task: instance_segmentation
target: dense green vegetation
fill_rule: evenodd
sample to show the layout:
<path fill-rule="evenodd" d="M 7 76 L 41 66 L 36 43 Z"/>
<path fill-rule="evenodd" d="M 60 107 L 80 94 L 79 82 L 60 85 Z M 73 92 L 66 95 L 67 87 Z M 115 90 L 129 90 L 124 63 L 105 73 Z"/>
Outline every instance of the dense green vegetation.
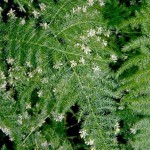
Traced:
<path fill-rule="evenodd" d="M 48 0 L 2 0 L 0 3 L 0 107 L 0 148 L 3 150 L 86 150 L 149 150 L 150 144 L 149 138 L 150 134 L 150 104 L 149 100 L 150 94 L 150 35 L 150 0 Z"/>

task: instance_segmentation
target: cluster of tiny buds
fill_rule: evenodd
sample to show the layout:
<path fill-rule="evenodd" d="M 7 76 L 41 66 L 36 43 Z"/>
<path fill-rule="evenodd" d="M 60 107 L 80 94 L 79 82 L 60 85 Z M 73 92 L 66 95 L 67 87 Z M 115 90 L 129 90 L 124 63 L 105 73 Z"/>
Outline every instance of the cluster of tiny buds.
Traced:
<path fill-rule="evenodd" d="M 118 59 L 116 55 L 115 54 L 111 54 L 113 55 L 110 55 L 110 59 L 114 62 L 117 62 Z"/>
<path fill-rule="evenodd" d="M 61 113 L 52 113 L 53 116 L 55 121 L 58 122 L 62 122 L 62 120 L 66 117 Z"/>

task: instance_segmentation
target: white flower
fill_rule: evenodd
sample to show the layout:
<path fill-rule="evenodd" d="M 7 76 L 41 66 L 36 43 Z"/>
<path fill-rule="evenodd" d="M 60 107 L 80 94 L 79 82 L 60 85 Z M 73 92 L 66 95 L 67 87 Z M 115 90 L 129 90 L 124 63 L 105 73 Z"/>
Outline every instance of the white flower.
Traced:
<path fill-rule="evenodd" d="M 82 9 L 84 13 L 87 11 L 87 7 L 85 6 L 83 6 Z"/>
<path fill-rule="evenodd" d="M 77 8 L 78 13 L 81 9 L 81 7 L 77 7 Z"/>
<path fill-rule="evenodd" d="M 92 37 L 95 36 L 96 32 L 95 29 L 91 29 L 87 31 L 88 35 L 88 37 Z"/>
<path fill-rule="evenodd" d="M 55 88 L 52 90 L 55 94 L 57 91 L 57 89 Z"/>
<path fill-rule="evenodd" d="M 92 68 L 94 72 L 98 72 L 101 71 L 99 67 L 97 66 L 96 66 Z"/>
<path fill-rule="evenodd" d="M 26 105 L 26 109 L 31 109 L 31 103 L 27 103 Z"/>
<path fill-rule="evenodd" d="M 15 10 L 14 10 L 11 8 L 7 14 L 9 17 L 15 18 Z"/>
<path fill-rule="evenodd" d="M 48 79 L 47 78 L 43 78 L 42 80 L 41 78 L 41 81 L 43 84 L 48 83 Z"/>
<path fill-rule="evenodd" d="M 84 36 L 80 36 L 81 40 L 85 40 L 87 38 Z M 80 43 L 75 44 L 77 45 L 78 47 L 79 45 L 76 44 L 78 44 Z"/>
<path fill-rule="evenodd" d="M 97 41 L 100 42 L 101 41 L 101 37 L 97 37 Z"/>
<path fill-rule="evenodd" d="M 107 41 L 103 40 L 103 45 L 106 46 L 107 46 L 108 42 L 107 44 Z"/>
<path fill-rule="evenodd" d="M 105 6 L 105 2 L 103 0 L 99 0 L 100 7 L 101 6 Z"/>
<path fill-rule="evenodd" d="M 42 29 L 47 29 L 49 27 L 47 23 L 45 22 L 46 23 L 41 23 L 40 26 L 44 28 Z"/>
<path fill-rule="evenodd" d="M 115 135 L 117 135 L 120 131 L 120 126 L 118 122 L 115 124 Z"/>
<path fill-rule="evenodd" d="M 46 141 L 42 143 L 41 142 L 41 146 L 44 148 L 48 147 L 48 142 Z"/>
<path fill-rule="evenodd" d="M 4 0 L 4 2 L 8 3 L 8 0 Z"/>
<path fill-rule="evenodd" d="M 61 69 L 60 68 L 63 64 L 59 62 L 57 62 L 53 67 L 53 68 L 57 69 Z"/>
<path fill-rule="evenodd" d="M 93 6 L 94 2 L 94 0 L 88 0 L 88 4 L 89 6 Z"/>
<path fill-rule="evenodd" d="M 110 36 L 110 31 L 108 31 L 103 34 L 108 37 Z"/>
<path fill-rule="evenodd" d="M 88 134 L 87 134 L 86 130 L 81 130 L 80 132 L 79 130 L 80 136 L 81 138 L 85 138 Z"/>
<path fill-rule="evenodd" d="M 2 7 L 0 7 L 0 14 L 3 10 Z"/>
<path fill-rule="evenodd" d="M 13 58 L 10 58 L 6 59 L 8 64 L 11 64 L 12 65 L 14 61 L 14 59 Z"/>
<path fill-rule="evenodd" d="M 132 134 L 136 134 L 136 129 L 134 128 L 130 128 L 130 130 Z"/>
<path fill-rule="evenodd" d="M 85 64 L 85 60 L 82 56 L 79 61 L 80 63 Z"/>
<path fill-rule="evenodd" d="M 29 115 L 27 111 L 24 113 L 24 118 L 27 119 L 29 119 Z"/>
<path fill-rule="evenodd" d="M 28 66 L 29 68 L 32 67 L 31 63 L 28 61 L 26 61 L 27 68 Z"/>
<path fill-rule="evenodd" d="M 116 128 L 115 133 L 116 136 L 120 131 L 120 128 Z"/>
<path fill-rule="evenodd" d="M 21 125 L 22 125 L 22 116 L 20 115 L 19 114 L 17 122 Z"/>
<path fill-rule="evenodd" d="M 25 19 L 22 19 L 20 23 L 21 25 L 25 25 L 26 22 Z"/>
<path fill-rule="evenodd" d="M 1 84 L 0 88 L 3 89 L 5 89 L 7 84 L 7 82 L 5 80 L 3 84 Z"/>
<path fill-rule="evenodd" d="M 76 13 L 76 9 L 74 7 L 72 10 L 73 14 Z"/>
<path fill-rule="evenodd" d="M 57 122 L 61 122 L 64 118 L 64 115 L 62 114 L 57 113 L 53 113 L 54 120 Z"/>
<path fill-rule="evenodd" d="M 116 62 L 118 58 L 117 57 L 115 54 L 112 54 L 110 57 L 111 60 L 115 62 Z"/>
<path fill-rule="evenodd" d="M 42 12 L 43 11 L 44 11 L 46 7 L 47 6 L 43 3 L 40 3 L 39 6 Z"/>
<path fill-rule="evenodd" d="M 2 80 L 6 79 L 5 74 L 4 76 L 4 72 L 1 71 L 0 73 L 0 77 Z"/>
<path fill-rule="evenodd" d="M 94 140 L 92 139 L 88 140 L 90 141 L 84 142 L 88 145 L 94 145 Z"/>
<path fill-rule="evenodd" d="M 29 78 L 33 78 L 34 74 L 31 72 L 28 73 Z"/>
<path fill-rule="evenodd" d="M 92 51 L 91 50 L 89 47 L 85 47 L 84 49 L 84 53 L 87 54 L 88 54 Z"/>
<path fill-rule="evenodd" d="M 43 93 L 43 91 L 41 90 L 37 92 L 38 96 L 38 97 L 42 97 Z"/>
<path fill-rule="evenodd" d="M 32 13 L 35 18 L 38 18 L 40 14 L 40 13 L 35 10 L 32 12 Z"/>
<path fill-rule="evenodd" d="M 119 106 L 118 109 L 120 110 L 122 110 L 126 107 L 122 106 Z"/>
<path fill-rule="evenodd" d="M 96 33 L 98 34 L 102 34 L 103 28 L 101 27 L 96 28 L 98 29 Z"/>
<path fill-rule="evenodd" d="M 37 73 L 41 74 L 42 73 L 42 69 L 39 67 L 36 68 Z"/>
<path fill-rule="evenodd" d="M 72 68 L 77 66 L 77 62 L 73 60 L 71 62 L 70 60 L 71 66 Z"/>

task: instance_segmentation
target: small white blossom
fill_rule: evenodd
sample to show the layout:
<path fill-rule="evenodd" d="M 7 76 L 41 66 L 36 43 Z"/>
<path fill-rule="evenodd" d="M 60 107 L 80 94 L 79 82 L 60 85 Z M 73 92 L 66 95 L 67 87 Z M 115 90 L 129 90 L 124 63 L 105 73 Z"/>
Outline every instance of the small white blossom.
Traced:
<path fill-rule="evenodd" d="M 12 65 L 14 61 L 14 59 L 13 58 L 10 58 L 6 59 L 8 64 L 11 64 Z"/>
<path fill-rule="evenodd" d="M 25 25 L 26 22 L 25 19 L 22 19 L 20 23 L 21 25 Z"/>
<path fill-rule="evenodd" d="M 77 7 L 77 11 L 79 12 L 82 8 L 81 7 Z"/>
<path fill-rule="evenodd" d="M 53 68 L 57 69 L 61 69 L 60 68 L 63 64 L 59 62 L 57 62 L 53 67 Z"/>
<path fill-rule="evenodd" d="M 120 110 L 122 110 L 126 107 L 122 106 L 119 106 L 118 109 Z"/>
<path fill-rule="evenodd" d="M 26 61 L 27 68 L 28 66 L 29 68 L 32 67 L 31 63 L 28 61 Z"/>
<path fill-rule="evenodd" d="M 81 40 L 85 40 L 87 38 L 84 36 L 80 36 Z M 77 45 L 78 43 L 76 45 L 78 46 L 80 45 Z"/>
<path fill-rule="evenodd" d="M 42 143 L 41 142 L 41 146 L 44 148 L 48 147 L 48 142 L 46 141 Z"/>
<path fill-rule="evenodd" d="M 37 73 L 41 74 L 42 73 L 42 69 L 39 67 L 36 68 Z"/>
<path fill-rule="evenodd" d="M 27 103 L 26 105 L 26 109 L 31 109 L 31 103 Z"/>
<path fill-rule="evenodd" d="M 22 116 L 20 115 L 19 114 L 17 122 L 21 125 L 22 125 Z"/>
<path fill-rule="evenodd" d="M 84 13 L 87 11 L 87 7 L 85 6 L 84 7 L 83 5 L 82 10 Z"/>
<path fill-rule="evenodd" d="M 57 91 L 57 89 L 55 88 L 52 90 L 55 94 Z"/>
<path fill-rule="evenodd" d="M 116 62 L 118 58 L 117 57 L 115 54 L 112 54 L 110 57 L 111 60 L 115 62 Z"/>
<path fill-rule="evenodd" d="M 4 0 L 4 2 L 8 3 L 8 0 Z"/>
<path fill-rule="evenodd" d="M 41 23 L 40 26 L 44 28 L 42 29 L 47 29 L 49 27 L 47 23 L 45 22 L 46 23 Z"/>
<path fill-rule="evenodd" d="M 35 18 L 38 18 L 40 14 L 40 13 L 35 10 L 32 12 L 32 13 Z"/>
<path fill-rule="evenodd" d="M 31 72 L 28 73 L 29 78 L 33 78 L 34 76 L 35 75 Z"/>
<path fill-rule="evenodd" d="M 103 45 L 106 46 L 107 46 L 108 42 L 107 44 L 107 41 L 103 40 Z"/>
<path fill-rule="evenodd" d="M 88 35 L 86 36 L 91 37 L 95 36 L 96 32 L 95 29 L 91 29 L 87 31 Z"/>
<path fill-rule="evenodd" d="M 15 10 L 14 10 L 11 8 L 7 14 L 9 17 L 16 18 L 15 15 Z"/>
<path fill-rule="evenodd" d="M 43 78 L 42 80 L 41 78 L 41 82 L 44 84 L 48 83 L 48 79 L 47 78 Z"/>
<path fill-rule="evenodd" d="M 97 41 L 100 42 L 101 41 L 101 37 L 97 37 Z"/>
<path fill-rule="evenodd" d="M 105 6 L 105 2 L 103 0 L 99 0 L 100 7 L 101 6 Z"/>
<path fill-rule="evenodd" d="M 107 37 L 110 37 L 111 32 L 109 31 L 108 31 L 103 34 Z"/>
<path fill-rule="evenodd" d="M 0 7 L 0 14 L 3 10 L 2 7 Z"/>
<path fill-rule="evenodd" d="M 2 83 L 0 87 L 1 89 L 5 89 L 7 84 L 7 82 L 5 80 L 4 83 Z"/>
<path fill-rule="evenodd" d="M 73 60 L 71 61 L 70 62 L 72 68 L 77 66 L 77 62 Z"/>
<path fill-rule="evenodd" d="M 84 138 L 88 135 L 86 130 L 81 130 L 82 131 L 79 131 L 81 139 L 82 138 Z"/>
<path fill-rule="evenodd" d="M 84 49 L 84 53 L 87 54 L 88 54 L 92 51 L 91 50 L 89 47 L 85 47 Z"/>
<path fill-rule="evenodd" d="M 24 113 L 24 118 L 27 119 L 29 119 L 29 115 L 27 111 Z"/>
<path fill-rule="evenodd" d="M 95 147 L 91 147 L 91 149 L 89 150 L 96 150 L 96 148 Z"/>
<path fill-rule="evenodd" d="M 94 0 L 88 0 L 88 4 L 89 6 L 93 6 L 94 2 Z"/>
<path fill-rule="evenodd" d="M 116 128 L 115 133 L 116 136 L 120 131 L 120 128 Z"/>
<path fill-rule="evenodd" d="M 4 74 L 5 73 L 1 71 L 0 74 L 0 78 L 3 80 L 7 79 L 6 78 Z"/>
<path fill-rule="evenodd" d="M 64 118 L 64 115 L 62 114 L 57 113 L 53 113 L 54 120 L 57 122 L 61 122 Z"/>
<path fill-rule="evenodd" d="M 41 90 L 37 92 L 38 96 L 38 97 L 42 97 L 43 93 L 43 91 Z"/>
<path fill-rule="evenodd" d="M 44 11 L 46 7 L 47 6 L 43 3 L 40 3 L 39 6 L 42 12 L 43 11 Z"/>
<path fill-rule="evenodd" d="M 85 60 L 82 56 L 79 61 L 80 63 L 85 64 Z"/>
<path fill-rule="evenodd" d="M 94 140 L 92 139 L 88 140 L 90 141 L 84 142 L 88 145 L 94 145 Z"/>
<path fill-rule="evenodd" d="M 96 66 L 92 68 L 94 72 L 98 72 L 101 71 L 99 67 L 97 66 Z"/>
<path fill-rule="evenodd" d="M 76 14 L 76 9 L 74 7 L 72 10 L 73 15 L 75 12 Z"/>
<path fill-rule="evenodd" d="M 103 28 L 101 27 L 96 28 L 98 29 L 96 33 L 98 34 L 102 34 Z"/>
<path fill-rule="evenodd" d="M 130 130 L 132 134 L 136 134 L 136 129 L 134 128 L 130 128 Z"/>
<path fill-rule="evenodd" d="M 115 135 L 117 135 L 120 131 L 120 126 L 118 122 L 115 124 Z"/>

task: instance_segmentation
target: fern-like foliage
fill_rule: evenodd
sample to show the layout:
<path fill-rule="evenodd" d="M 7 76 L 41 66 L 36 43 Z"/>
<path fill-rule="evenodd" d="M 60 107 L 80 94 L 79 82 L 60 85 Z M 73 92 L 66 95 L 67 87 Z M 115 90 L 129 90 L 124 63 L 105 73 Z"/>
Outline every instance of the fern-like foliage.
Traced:
<path fill-rule="evenodd" d="M 14 3 L 17 4 L 20 10 L 28 14 L 28 17 L 22 18 L 17 16 L 17 12 L 12 8 L 7 12 L 8 20 L 4 23 L 2 17 L 0 24 L 0 57 L 1 61 L 0 66 L 0 95 L 1 99 L 0 126 L 1 130 L 10 137 L 10 140 L 14 142 L 15 149 L 48 149 L 69 150 L 77 148 L 69 140 L 66 133 L 66 123 L 65 121 L 67 112 L 71 111 L 73 105 L 78 104 L 80 110 L 78 114 L 75 114 L 79 122 L 82 122 L 82 128 L 80 131 L 80 135 L 84 140 L 88 148 L 100 150 L 117 149 L 117 143 L 115 139 L 115 125 L 118 119 L 115 114 L 116 106 L 114 99 L 116 98 L 114 91 L 118 85 L 114 81 L 114 76 L 109 67 L 109 63 L 113 61 L 109 56 L 113 53 L 107 48 L 110 32 L 103 19 L 101 12 L 105 3 L 102 1 L 70 1 L 62 0 L 53 2 L 53 1 L 48 2 L 44 0 L 37 5 L 32 1 L 21 1 L 15 0 Z"/>
<path fill-rule="evenodd" d="M 150 31 L 150 18 L 149 20 L 150 12 L 149 8 L 150 6 L 150 2 L 148 1 L 143 2 L 143 3 L 140 11 L 136 12 L 136 17 L 132 17 L 132 18 L 128 20 L 123 22 L 120 26 L 120 28 L 122 31 L 126 28 L 132 28 L 132 31 L 138 32 L 140 31 L 141 36 L 139 36 L 134 39 L 133 39 L 123 46 L 122 51 L 123 55 L 127 57 L 125 62 L 123 63 L 119 69 L 116 74 L 116 76 L 121 82 L 119 90 L 118 88 L 118 93 L 122 92 L 121 104 L 127 107 L 125 108 L 128 109 L 135 115 L 129 116 L 128 115 L 128 119 L 130 116 L 130 121 L 128 123 L 128 130 L 129 128 L 131 133 L 130 136 L 131 136 L 129 142 L 132 146 L 133 149 L 144 149 L 148 150 L 149 148 L 149 141 L 147 140 L 147 136 L 148 136 L 150 132 L 149 125 L 149 108 L 150 104 L 149 100 L 150 94 L 150 77 L 149 79 L 150 71 L 150 55 L 149 46 L 150 46 L 149 42 L 150 38 L 149 39 Z"/>

